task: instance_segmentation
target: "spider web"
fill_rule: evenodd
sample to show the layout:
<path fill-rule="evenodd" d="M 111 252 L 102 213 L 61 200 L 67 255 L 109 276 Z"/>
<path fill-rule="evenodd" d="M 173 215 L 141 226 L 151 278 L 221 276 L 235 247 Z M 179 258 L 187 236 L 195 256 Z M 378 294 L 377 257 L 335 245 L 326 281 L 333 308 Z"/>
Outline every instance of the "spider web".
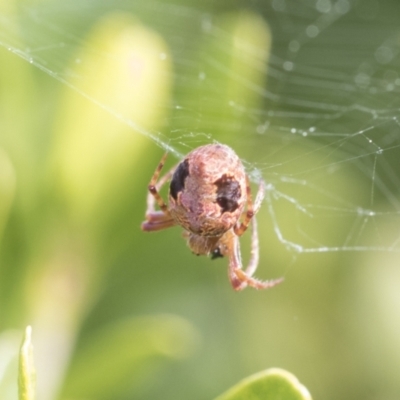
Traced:
<path fill-rule="evenodd" d="M 233 147 L 241 156 L 252 179 L 256 181 L 262 177 L 267 183 L 266 203 L 260 215 L 271 223 L 275 241 L 291 254 L 354 251 L 377 251 L 398 252 L 400 248 L 400 162 L 400 112 L 400 32 L 396 16 L 400 15 L 398 1 L 306 0 L 284 0 L 254 1 L 244 9 L 237 7 L 230 9 L 224 4 L 199 6 L 190 3 L 148 0 L 144 1 L 111 1 L 43 2 L 37 5 L 19 5 L 17 11 L 0 10 L 0 45 L 58 82 L 75 90 L 102 109 L 132 128 L 132 135 L 141 134 L 178 157 L 201 144 L 214 141 L 223 141 Z M 174 98 L 166 108 L 167 122 L 161 131 L 141 127 L 139 123 L 109 106 L 104 100 L 84 90 L 78 81 L 85 78 L 68 68 L 77 53 L 88 46 L 85 39 L 89 27 L 99 18 L 117 10 L 129 13 L 163 37 L 169 47 L 174 68 Z M 232 20 L 240 20 L 240 15 L 268 23 L 272 36 L 271 52 L 259 50 L 250 40 L 239 36 L 232 45 Z M 241 56 L 242 69 L 253 68 L 257 71 L 257 80 L 231 65 L 238 52 Z M 222 81 L 233 90 L 231 97 L 218 93 Z M 242 100 L 250 93 L 253 101 Z"/>

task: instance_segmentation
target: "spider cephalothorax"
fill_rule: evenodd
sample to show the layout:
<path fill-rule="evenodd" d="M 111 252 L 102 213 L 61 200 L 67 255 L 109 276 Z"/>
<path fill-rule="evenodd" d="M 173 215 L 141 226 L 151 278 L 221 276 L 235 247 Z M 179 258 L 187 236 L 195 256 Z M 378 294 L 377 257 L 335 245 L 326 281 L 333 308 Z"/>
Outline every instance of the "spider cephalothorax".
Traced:
<path fill-rule="evenodd" d="M 229 260 L 229 275 L 232 286 L 236 290 L 241 290 L 248 285 L 260 289 L 270 288 L 283 280 L 261 281 L 251 277 L 257 268 L 259 250 L 258 237 L 255 216 L 260 206 L 264 196 L 264 184 L 262 180 L 253 206 L 249 182 L 243 166 L 239 158 L 233 150 L 227 146 L 219 144 L 210 144 L 195 149 L 186 156 L 182 161 L 159 180 L 159 176 L 166 158 L 166 153 L 158 166 L 149 184 L 148 208 L 146 214 L 146 219 L 142 224 L 142 229 L 146 231 L 156 231 L 176 225 L 182 226 L 185 230 L 185 236 L 192 251 L 198 255 L 210 255 L 212 259 L 227 256 Z M 239 238 L 246 230 L 252 222 L 252 245 L 251 258 L 247 268 L 243 271 L 240 253 Z M 159 189 L 170 179 L 169 202 L 168 206 L 163 200 L 159 193 Z M 155 211 L 155 202 L 160 206 L 160 211 Z"/>

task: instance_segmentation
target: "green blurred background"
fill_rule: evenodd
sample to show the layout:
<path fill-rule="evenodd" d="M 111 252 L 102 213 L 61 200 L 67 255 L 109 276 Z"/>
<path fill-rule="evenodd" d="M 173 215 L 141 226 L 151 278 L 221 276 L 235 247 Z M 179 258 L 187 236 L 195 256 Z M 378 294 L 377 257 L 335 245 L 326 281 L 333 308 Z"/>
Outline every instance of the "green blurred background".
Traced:
<path fill-rule="evenodd" d="M 24 326 L 32 325 L 38 381 L 38 399 L 212 399 L 249 374 L 271 367 L 285 368 L 295 374 L 309 389 L 315 399 L 394 400 L 400 397 L 400 365 L 399 216 L 400 70 L 399 1 L 289 0 L 191 2 L 182 0 L 174 3 L 165 1 L 6 2 L 0 5 L 0 352 L 0 399 L 16 399 L 15 357 Z M 139 231 L 146 207 L 147 184 L 164 151 L 169 150 L 168 166 L 174 165 L 182 154 L 214 139 L 235 148 L 256 183 L 260 173 L 271 186 L 258 218 L 261 244 L 260 264 L 256 275 L 263 279 L 285 276 L 285 283 L 269 291 L 232 291 L 227 278 L 227 260 L 192 256 L 177 228 L 151 234 Z M 244 263 L 249 259 L 249 237 L 241 239 Z"/>

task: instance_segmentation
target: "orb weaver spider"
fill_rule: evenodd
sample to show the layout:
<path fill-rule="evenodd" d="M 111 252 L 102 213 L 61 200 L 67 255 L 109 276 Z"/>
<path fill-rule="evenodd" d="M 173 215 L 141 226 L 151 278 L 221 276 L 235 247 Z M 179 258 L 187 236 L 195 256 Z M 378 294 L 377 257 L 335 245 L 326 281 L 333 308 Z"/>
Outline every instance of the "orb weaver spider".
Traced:
<path fill-rule="evenodd" d="M 220 144 L 210 144 L 194 149 L 178 164 L 159 179 L 167 154 L 163 156 L 154 173 L 148 186 L 147 209 L 141 228 L 145 231 L 156 231 L 179 225 L 184 229 L 184 235 L 192 252 L 198 255 L 209 255 L 213 259 L 226 256 L 229 261 L 228 275 L 233 288 L 238 291 L 248 286 L 258 289 L 270 288 L 282 282 L 283 278 L 266 281 L 262 281 L 253 277 L 259 263 L 259 242 L 255 215 L 259 210 L 264 197 L 265 183 L 261 181 L 253 204 L 249 180 L 242 163 L 237 155 L 230 147 Z M 242 268 L 239 239 L 246 231 L 250 223 L 252 230 L 250 260 L 246 269 Z M 162 186 L 170 180 L 169 203 L 165 203 L 159 192 Z M 160 210 L 155 209 L 156 203 Z"/>

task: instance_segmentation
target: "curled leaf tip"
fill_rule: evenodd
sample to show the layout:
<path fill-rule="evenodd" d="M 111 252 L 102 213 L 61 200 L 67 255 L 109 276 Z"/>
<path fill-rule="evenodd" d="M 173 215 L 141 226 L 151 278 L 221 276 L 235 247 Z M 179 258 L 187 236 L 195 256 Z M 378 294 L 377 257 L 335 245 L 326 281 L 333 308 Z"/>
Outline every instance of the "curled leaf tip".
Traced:
<path fill-rule="evenodd" d="M 215 400 L 261 400 L 265 399 L 284 400 L 312 400 L 310 393 L 305 386 L 301 384 L 295 376 L 287 371 L 277 368 L 270 368 L 272 369 L 265 370 L 246 378 L 219 397 Z"/>

